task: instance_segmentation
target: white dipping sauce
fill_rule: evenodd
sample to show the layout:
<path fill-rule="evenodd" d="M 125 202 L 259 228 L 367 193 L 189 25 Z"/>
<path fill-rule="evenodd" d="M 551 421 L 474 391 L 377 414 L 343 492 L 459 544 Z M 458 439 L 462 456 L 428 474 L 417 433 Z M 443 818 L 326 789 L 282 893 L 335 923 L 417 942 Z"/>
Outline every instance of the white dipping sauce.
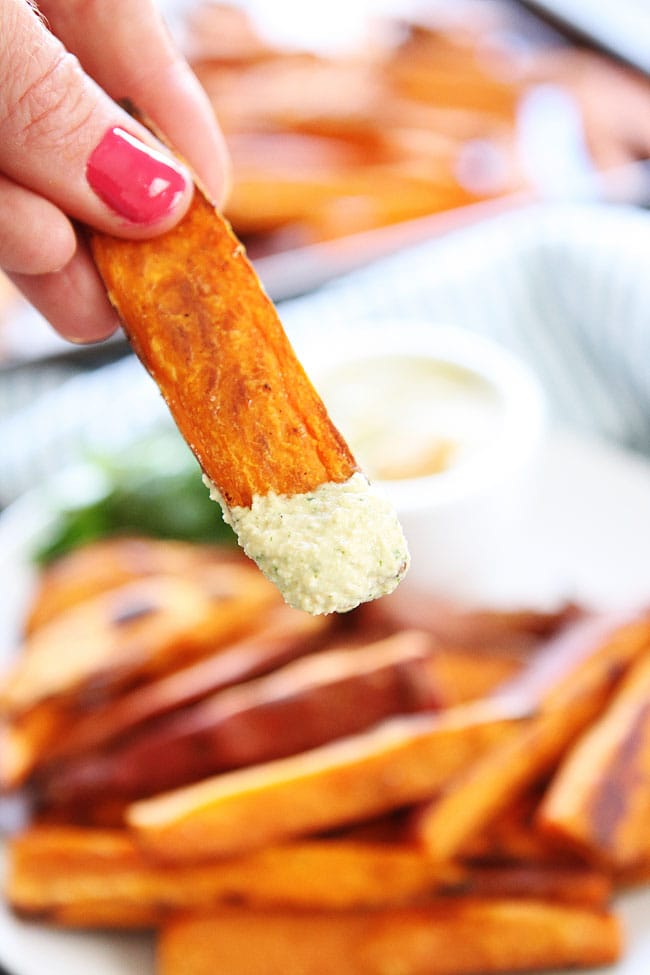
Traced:
<path fill-rule="evenodd" d="M 467 368 L 437 359 L 403 355 L 365 357 L 337 366 L 317 379 L 318 389 L 334 422 L 342 431 L 361 467 L 371 479 L 388 481 L 432 475 L 459 466 L 494 444 L 503 428 L 505 417 L 504 404 L 498 391 L 488 380 Z"/>
<path fill-rule="evenodd" d="M 244 551 L 279 589 L 287 603 L 314 615 L 347 611 L 362 603 L 389 593 L 396 587 L 406 572 L 409 564 L 408 548 L 394 510 L 389 501 L 372 488 L 363 474 L 357 473 L 343 483 L 327 482 L 307 493 L 287 496 L 270 493 L 264 496 L 254 496 L 251 507 L 227 506 L 216 486 L 204 477 L 212 499 L 221 504 L 225 521 L 233 528 Z"/>

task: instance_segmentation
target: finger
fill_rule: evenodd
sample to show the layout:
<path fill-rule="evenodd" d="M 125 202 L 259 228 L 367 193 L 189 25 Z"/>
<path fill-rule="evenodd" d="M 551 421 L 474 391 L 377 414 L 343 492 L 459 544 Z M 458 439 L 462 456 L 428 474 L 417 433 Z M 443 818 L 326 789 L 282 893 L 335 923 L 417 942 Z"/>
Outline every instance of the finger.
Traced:
<path fill-rule="evenodd" d="M 62 269 L 71 259 L 76 249 L 76 234 L 68 218 L 52 203 L 0 175 L 0 266 L 9 272 L 32 274 L 50 273 Z"/>
<path fill-rule="evenodd" d="M 167 229 L 177 222 L 188 207 L 193 192 L 188 171 L 164 151 L 159 152 L 155 138 L 117 106 L 109 96 L 84 73 L 77 60 L 45 26 L 26 0 L 2 0 L 2 27 L 0 35 L 0 168 L 9 178 L 49 200 L 72 217 L 111 233 L 129 237 L 145 237 Z"/>
<path fill-rule="evenodd" d="M 192 167 L 215 200 L 223 204 L 229 180 L 228 154 L 211 105 L 203 88 L 172 42 L 153 0 L 115 0 L 111 3 L 89 4 L 80 0 L 45 0 L 40 5 L 54 31 L 68 48 L 76 53 L 86 71 L 116 100 L 129 98 L 154 122 Z"/>
<path fill-rule="evenodd" d="M 39 275 L 10 273 L 9 277 L 30 302 L 64 338 L 77 343 L 87 343 L 100 341 L 110 336 L 120 325 L 116 312 L 108 301 L 105 289 L 86 246 L 80 242 L 72 258 L 64 268 L 58 272 Z"/>

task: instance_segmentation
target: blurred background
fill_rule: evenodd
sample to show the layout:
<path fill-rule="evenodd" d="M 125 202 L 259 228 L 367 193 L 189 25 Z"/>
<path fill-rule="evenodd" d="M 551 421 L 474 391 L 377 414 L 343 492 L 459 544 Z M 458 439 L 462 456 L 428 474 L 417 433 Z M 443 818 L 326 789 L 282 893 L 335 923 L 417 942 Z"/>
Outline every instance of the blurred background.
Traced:
<path fill-rule="evenodd" d="M 225 131 L 234 165 L 234 184 L 226 213 L 244 241 L 274 299 L 298 295 L 378 256 L 531 201 L 590 201 L 644 205 L 650 197 L 646 159 L 650 155 L 649 6 L 644 0 L 521 2 L 498 0 L 430 0 L 418 3 L 360 0 L 309 7 L 289 1 L 267 4 L 252 0 L 230 4 L 161 0 L 162 11 L 207 91 Z M 33 314 L 24 314 L 7 284 L 0 284 L 0 362 L 3 367 L 44 354 L 69 352 Z"/>

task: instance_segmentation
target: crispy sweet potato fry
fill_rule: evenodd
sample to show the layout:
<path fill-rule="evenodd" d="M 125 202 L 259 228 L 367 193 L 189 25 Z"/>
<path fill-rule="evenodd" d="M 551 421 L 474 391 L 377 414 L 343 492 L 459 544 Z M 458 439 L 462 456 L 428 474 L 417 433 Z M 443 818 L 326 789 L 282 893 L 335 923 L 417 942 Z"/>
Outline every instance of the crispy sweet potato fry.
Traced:
<path fill-rule="evenodd" d="M 242 547 L 292 606 L 315 614 L 346 611 L 395 589 L 408 569 L 408 547 L 390 501 L 370 486 L 296 357 L 275 310 L 230 226 L 197 187 L 188 212 L 176 227 L 153 240 L 129 241 L 94 233 L 90 241 L 97 266 L 134 349 L 158 385 L 179 428 L 200 463 L 211 497 L 219 502 Z"/>
<path fill-rule="evenodd" d="M 182 433 L 194 451 L 204 472 L 218 487 L 228 506 L 250 507 L 253 496 L 305 494 L 324 482 L 345 482 L 358 467 L 295 356 L 270 300 L 266 296 L 238 240 L 207 199 L 198 190 L 188 213 L 175 230 L 150 241 L 126 241 L 95 234 L 92 240 L 93 255 L 137 354 L 156 380 Z"/>
<path fill-rule="evenodd" d="M 554 836 L 575 844 L 592 858 L 606 862 L 618 870 L 628 869 L 650 858 L 650 656 L 645 655 L 629 673 L 603 716 L 580 737 L 553 778 L 538 812 L 537 825 Z"/>
<path fill-rule="evenodd" d="M 303 841 L 264 849 L 242 857 L 189 865 L 161 866 L 147 859 L 124 830 L 77 829 L 69 827 L 33 827 L 10 843 L 10 868 L 6 894 L 13 909 L 24 916 L 38 916 L 59 924 L 80 927 L 134 927 L 158 925 L 170 911 L 207 909 L 224 903 L 301 909 L 342 909 L 403 904 L 415 898 L 466 887 L 465 872 L 457 866 L 433 864 L 405 844 L 362 842 L 348 839 Z"/>
<path fill-rule="evenodd" d="M 135 580 L 72 607 L 39 629 L 27 640 L 17 661 L 0 688 L 0 708 L 9 713 L 20 712 L 52 697 L 75 697 L 80 704 L 86 694 L 101 697 L 148 677 L 178 668 L 206 655 L 252 627 L 257 613 L 277 602 L 277 592 L 248 563 L 206 566 L 199 577 L 186 580 L 179 577 L 158 576 Z"/>
<path fill-rule="evenodd" d="M 405 631 L 363 648 L 314 653 L 266 676 L 212 696 L 157 721 L 108 750 L 54 765 L 49 775 L 40 777 L 36 786 L 49 803 L 82 803 L 101 795 L 134 799 L 172 789 L 223 771 L 256 764 L 291 755 L 364 730 L 393 715 L 436 709 L 437 697 L 426 665 L 430 641 L 429 635 L 416 631 Z"/>
<path fill-rule="evenodd" d="M 225 856 L 297 836 L 322 831 L 373 816 L 432 795 L 480 753 L 515 734 L 519 723 L 526 720 L 512 702 L 471 704 L 434 715 L 415 715 L 388 721 L 374 730 L 292 757 L 225 774 L 131 805 L 126 818 L 145 848 L 163 859 L 180 860 L 215 855 Z"/>
<path fill-rule="evenodd" d="M 384 911 L 333 913 L 258 912 L 231 910 L 178 918 L 164 926 L 159 945 L 159 975 L 212 975 L 216 970 L 234 975 L 317 975 L 334 970 L 340 975 L 384 975 L 395 972 L 404 975 L 484 975 L 501 972 L 543 971 L 555 967 L 587 967 L 616 961 L 622 948 L 618 921 L 609 913 L 534 901 L 476 900 L 437 904 L 429 908 L 407 908 Z"/>
<path fill-rule="evenodd" d="M 647 650 L 650 643 L 650 619 L 645 612 L 583 619 L 574 624 L 549 643 L 533 665 L 503 692 L 522 694 L 537 704 L 539 712 L 531 722 L 519 729 L 517 734 L 478 759 L 414 817 L 414 833 L 425 846 L 430 856 L 445 859 L 458 853 L 472 834 L 476 833 L 523 791 L 551 769 L 576 737 L 599 713 L 611 692 L 613 682 L 632 661 Z"/>

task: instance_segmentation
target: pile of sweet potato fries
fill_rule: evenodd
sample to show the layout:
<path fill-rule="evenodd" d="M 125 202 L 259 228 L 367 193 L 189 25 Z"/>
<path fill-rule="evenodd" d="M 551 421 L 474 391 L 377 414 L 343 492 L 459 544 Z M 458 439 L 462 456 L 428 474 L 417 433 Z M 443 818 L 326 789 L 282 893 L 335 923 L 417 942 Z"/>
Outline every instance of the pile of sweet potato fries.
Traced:
<path fill-rule="evenodd" d="M 233 186 L 225 213 L 253 256 L 344 237 L 491 199 L 536 194 L 539 175 L 527 163 L 526 129 L 520 124 L 530 95 L 549 86 L 563 91 L 583 129 L 586 153 L 598 171 L 648 155 L 650 131 L 638 121 L 647 117 L 650 92 L 647 80 L 602 55 L 564 43 L 514 18 L 511 6 L 490 0 L 455 0 L 449 3 L 433 3 L 418 16 L 378 20 L 368 25 L 368 38 L 350 50 L 327 54 L 281 46 L 268 40 L 240 8 L 208 1 L 195 10 L 188 25 L 190 59 L 221 123 L 233 162 Z M 549 159 L 567 148 L 548 145 Z M 543 166 L 536 138 L 536 167 Z"/>
<path fill-rule="evenodd" d="M 66 927 L 157 930 L 159 975 L 317 975 L 325 970 L 350 975 L 465 975 L 608 964 L 625 951 L 614 899 L 620 890 L 650 878 L 650 613 L 646 610 L 599 613 L 569 604 L 552 611 L 464 611 L 407 588 L 341 617 L 312 617 L 288 608 L 250 562 L 231 549 L 117 537 L 73 551 L 42 573 L 26 618 L 24 642 L 0 687 L 2 788 L 30 795 L 31 825 L 9 841 L 8 902 L 19 915 Z"/>

